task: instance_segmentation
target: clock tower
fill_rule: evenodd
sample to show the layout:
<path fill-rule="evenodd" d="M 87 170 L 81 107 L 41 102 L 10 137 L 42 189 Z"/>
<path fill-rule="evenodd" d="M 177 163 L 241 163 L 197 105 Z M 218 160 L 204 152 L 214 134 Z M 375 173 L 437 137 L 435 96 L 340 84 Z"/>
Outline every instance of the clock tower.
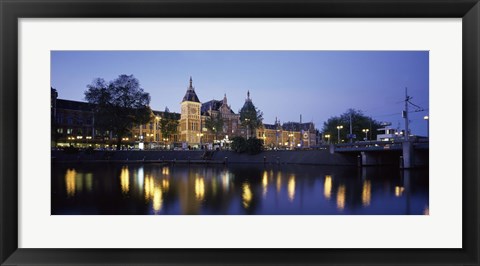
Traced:
<path fill-rule="evenodd" d="M 189 86 L 183 99 L 181 103 L 181 112 L 180 127 L 181 141 L 187 143 L 187 145 L 194 146 L 200 144 L 201 132 L 201 104 L 195 92 L 195 89 L 192 84 L 192 79 L 190 76 Z"/>

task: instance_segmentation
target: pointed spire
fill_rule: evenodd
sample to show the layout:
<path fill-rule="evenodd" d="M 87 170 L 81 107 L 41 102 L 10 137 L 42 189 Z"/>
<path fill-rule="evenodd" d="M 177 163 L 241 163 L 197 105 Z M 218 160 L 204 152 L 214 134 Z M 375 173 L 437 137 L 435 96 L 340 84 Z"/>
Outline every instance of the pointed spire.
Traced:
<path fill-rule="evenodd" d="M 199 102 L 200 102 L 197 95 L 196 94 L 193 85 L 192 78 L 190 75 L 189 86 L 185 95 L 182 102 L 186 101 Z"/>
<path fill-rule="evenodd" d="M 250 93 L 248 89 L 247 94 L 247 98 L 249 101 L 250 97 Z"/>
<path fill-rule="evenodd" d="M 225 105 L 227 105 L 227 100 L 226 93 L 224 94 L 223 103 Z"/>

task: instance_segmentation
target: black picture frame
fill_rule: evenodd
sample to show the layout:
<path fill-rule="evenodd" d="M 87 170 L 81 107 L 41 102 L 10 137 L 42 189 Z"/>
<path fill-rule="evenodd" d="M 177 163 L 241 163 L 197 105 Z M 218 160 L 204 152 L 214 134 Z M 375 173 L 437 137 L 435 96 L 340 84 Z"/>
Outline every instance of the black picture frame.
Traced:
<path fill-rule="evenodd" d="M 0 203 L 1 207 L 0 242 L 0 265 L 162 265 L 257 264 L 319 264 L 424 264 L 479 265 L 479 184 L 478 180 L 479 96 L 480 5 L 477 0 L 366 0 L 260 0 L 256 1 L 224 0 L 145 0 L 101 1 L 83 0 L 69 1 L 47 0 L 0 0 L 1 31 L 0 112 Z M 18 18 L 53 18 L 57 17 L 107 18 L 156 17 L 244 17 L 248 18 L 261 17 L 271 18 L 276 17 L 294 18 L 299 17 L 373 17 L 441 18 L 446 17 L 462 18 L 463 73 L 462 110 L 463 127 L 462 142 L 463 163 L 462 167 L 463 207 L 463 248 L 455 249 L 177 249 L 18 249 L 18 242 L 18 132 Z"/>

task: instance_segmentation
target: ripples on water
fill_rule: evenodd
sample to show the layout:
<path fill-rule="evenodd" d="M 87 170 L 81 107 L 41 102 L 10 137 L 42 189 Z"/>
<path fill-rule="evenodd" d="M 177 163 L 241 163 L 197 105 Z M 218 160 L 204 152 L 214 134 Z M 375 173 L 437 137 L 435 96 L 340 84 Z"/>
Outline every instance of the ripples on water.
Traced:
<path fill-rule="evenodd" d="M 275 165 L 237 165 L 221 166 L 144 164 L 146 165 L 130 164 L 79 164 L 75 165 L 55 164 L 52 170 L 52 214 L 203 214 L 320 214 L 325 215 L 354 214 L 413 214 L 417 215 L 428 214 L 428 169 L 403 171 L 396 168 L 374 167 L 361 168 L 353 167 L 342 167 Z"/>

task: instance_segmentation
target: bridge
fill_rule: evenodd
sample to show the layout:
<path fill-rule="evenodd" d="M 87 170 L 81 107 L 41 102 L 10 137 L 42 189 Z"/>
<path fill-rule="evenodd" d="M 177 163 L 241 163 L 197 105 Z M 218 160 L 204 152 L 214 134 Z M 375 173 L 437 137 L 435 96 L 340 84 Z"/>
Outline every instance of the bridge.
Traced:
<path fill-rule="evenodd" d="M 429 157 L 429 143 L 427 138 L 413 138 L 408 141 L 399 140 L 393 141 L 365 141 L 349 143 L 334 144 L 330 145 L 330 153 L 336 153 L 355 156 L 357 157 L 357 164 L 360 166 L 387 165 L 385 164 L 398 165 L 402 168 L 410 168 L 428 165 Z"/>

